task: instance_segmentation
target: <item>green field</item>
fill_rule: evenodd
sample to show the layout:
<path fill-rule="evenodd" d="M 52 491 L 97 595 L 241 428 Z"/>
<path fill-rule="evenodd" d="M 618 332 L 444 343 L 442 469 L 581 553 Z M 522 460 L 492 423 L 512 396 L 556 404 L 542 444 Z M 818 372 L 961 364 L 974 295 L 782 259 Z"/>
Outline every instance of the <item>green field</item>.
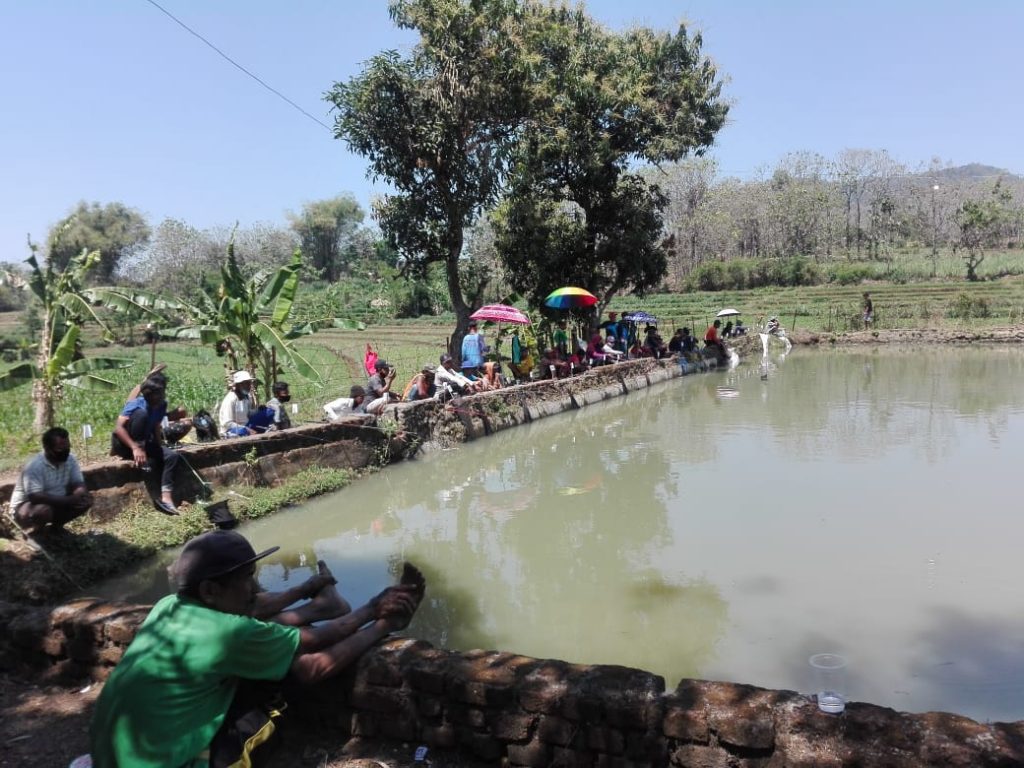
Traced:
<path fill-rule="evenodd" d="M 614 300 L 611 310 L 643 310 L 658 316 L 663 332 L 687 324 L 700 335 L 719 309 L 731 306 L 741 311 L 748 327 L 775 313 L 787 329 L 839 332 L 858 328 L 863 290 L 871 291 L 876 313 L 875 328 L 978 328 L 1011 325 L 1024 319 L 1024 277 L 1012 277 L 976 283 L 957 282 L 881 283 L 852 286 L 821 286 L 687 294 L 656 294 L 643 299 L 625 298 Z M 362 363 L 367 342 L 398 369 L 400 386 L 426 363 L 436 364 L 452 328 L 452 317 L 427 317 L 372 326 L 363 331 L 327 331 L 299 342 L 299 347 L 321 373 L 322 381 L 316 385 L 297 376 L 285 377 L 292 386 L 293 401 L 299 405 L 298 421 L 319 421 L 323 403 L 347 393 L 352 383 L 366 383 Z M 149 371 L 151 351 L 148 346 L 126 347 L 111 345 L 101 352 L 133 359 L 133 366 L 110 374 L 118 388 L 111 392 L 68 390 L 58 407 L 58 422 L 71 431 L 77 455 L 92 460 L 108 454 L 109 434 L 127 393 Z M 218 358 L 211 349 L 187 342 L 163 343 L 156 349 L 156 360 L 168 364 L 170 405 L 183 405 L 191 412 L 201 408 L 214 412 L 225 389 L 224 358 Z M 32 432 L 32 406 L 29 386 L 0 395 L 1 472 L 13 471 L 39 446 Z M 15 329 L 18 319 L 8 314 L 0 317 L 0 324 Z M 94 437 L 86 442 L 82 437 L 82 426 L 91 425 Z M 494 328 L 484 328 L 485 335 L 493 342 Z"/>
<path fill-rule="evenodd" d="M 658 317 L 664 327 L 690 326 L 693 330 L 703 330 L 721 308 L 730 307 L 740 310 L 747 326 L 775 314 L 787 329 L 838 332 L 859 329 L 863 292 L 870 291 L 875 311 L 875 327 L 884 329 L 933 327 L 972 328 L 1013 324 L 1024 318 L 1024 277 L 1009 277 L 985 282 L 930 282 L 899 284 L 881 282 L 849 286 L 827 285 L 786 288 L 766 288 L 746 291 L 698 292 L 687 294 L 660 294 L 641 299 L 616 299 L 610 308 L 620 311 L 643 309 Z"/>

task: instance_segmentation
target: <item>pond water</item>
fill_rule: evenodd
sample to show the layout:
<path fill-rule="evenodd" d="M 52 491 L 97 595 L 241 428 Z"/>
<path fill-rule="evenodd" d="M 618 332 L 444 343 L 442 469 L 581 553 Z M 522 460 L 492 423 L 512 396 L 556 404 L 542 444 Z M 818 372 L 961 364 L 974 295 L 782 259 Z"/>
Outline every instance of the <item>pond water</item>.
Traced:
<path fill-rule="evenodd" d="M 327 560 L 348 596 L 362 601 L 390 582 L 405 558 L 420 565 L 429 578 L 428 599 L 409 631 L 442 647 L 502 649 L 539 657 L 633 666 L 663 675 L 670 689 L 683 677 L 729 680 L 808 692 L 814 689 L 807 657 L 820 651 L 847 655 L 849 697 L 909 711 L 949 710 L 983 720 L 1024 720 L 1024 631 L 1019 562 L 1024 520 L 1015 490 L 1024 455 L 1024 354 L 1014 349 L 973 347 L 798 351 L 763 368 L 754 361 L 733 371 L 692 376 L 389 468 L 337 493 L 243 528 L 256 547 L 283 545 L 259 572 L 264 587 L 275 588 L 307 578 L 317 557 Z M 167 591 L 160 567 L 154 564 L 103 588 L 107 597 L 151 597 Z"/>

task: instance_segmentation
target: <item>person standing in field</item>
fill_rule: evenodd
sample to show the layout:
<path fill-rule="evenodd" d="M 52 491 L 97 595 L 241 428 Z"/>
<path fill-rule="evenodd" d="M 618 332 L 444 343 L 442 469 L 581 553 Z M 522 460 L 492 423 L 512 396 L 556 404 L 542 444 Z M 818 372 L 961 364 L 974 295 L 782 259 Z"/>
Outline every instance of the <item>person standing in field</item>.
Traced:
<path fill-rule="evenodd" d="M 863 297 L 863 315 L 862 317 L 865 329 L 869 328 L 873 320 L 873 303 L 870 297 L 870 292 L 864 292 Z"/>
<path fill-rule="evenodd" d="M 478 334 L 478 327 L 476 322 L 471 322 L 468 327 L 468 332 L 463 340 L 461 350 L 461 374 L 469 379 L 474 380 L 480 376 L 480 372 L 483 362 L 483 356 L 485 347 L 482 335 Z"/>

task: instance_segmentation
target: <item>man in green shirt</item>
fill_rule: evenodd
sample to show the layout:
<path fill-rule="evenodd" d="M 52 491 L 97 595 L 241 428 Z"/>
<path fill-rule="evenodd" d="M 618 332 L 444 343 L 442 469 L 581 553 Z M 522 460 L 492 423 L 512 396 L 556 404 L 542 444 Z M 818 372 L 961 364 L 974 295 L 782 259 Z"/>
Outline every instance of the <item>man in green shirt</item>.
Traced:
<path fill-rule="evenodd" d="M 260 593 L 254 577 L 256 561 L 278 550 L 276 546 L 257 555 L 245 537 L 232 530 L 217 530 L 197 536 L 186 545 L 171 571 L 180 591 L 157 602 L 101 692 L 90 727 L 91 755 L 95 768 L 201 768 L 209 764 L 211 744 L 219 730 L 232 724 L 224 721 L 241 680 L 279 681 L 290 673 L 301 682 L 312 683 L 342 671 L 362 653 L 391 632 L 406 627 L 424 594 L 425 582 L 417 569 L 407 565 L 400 585 L 385 590 L 366 605 L 353 611 L 334 589 L 334 580 L 321 563 L 320 573 L 301 586 L 279 593 Z M 288 611 L 286 607 L 304 597 L 314 597 L 311 602 Z M 313 627 L 307 623 L 328 618 L 330 612 L 335 618 Z"/>

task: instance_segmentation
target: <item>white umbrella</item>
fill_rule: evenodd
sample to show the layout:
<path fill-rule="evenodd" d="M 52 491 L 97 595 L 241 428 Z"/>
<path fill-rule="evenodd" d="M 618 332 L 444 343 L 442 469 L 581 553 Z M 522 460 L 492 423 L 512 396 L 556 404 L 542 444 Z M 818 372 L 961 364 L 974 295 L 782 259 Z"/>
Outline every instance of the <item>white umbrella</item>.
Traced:
<path fill-rule="evenodd" d="M 726 308 L 717 313 L 716 317 L 719 318 L 737 316 L 741 314 L 738 310 L 731 308 Z"/>

